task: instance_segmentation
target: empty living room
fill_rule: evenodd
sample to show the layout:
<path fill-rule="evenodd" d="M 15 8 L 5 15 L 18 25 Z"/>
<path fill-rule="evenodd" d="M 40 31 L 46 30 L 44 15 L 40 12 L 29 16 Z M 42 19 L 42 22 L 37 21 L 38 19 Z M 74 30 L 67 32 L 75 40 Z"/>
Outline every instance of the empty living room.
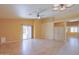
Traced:
<path fill-rule="evenodd" d="M 79 4 L 0 4 L 0 55 L 79 55 Z"/>

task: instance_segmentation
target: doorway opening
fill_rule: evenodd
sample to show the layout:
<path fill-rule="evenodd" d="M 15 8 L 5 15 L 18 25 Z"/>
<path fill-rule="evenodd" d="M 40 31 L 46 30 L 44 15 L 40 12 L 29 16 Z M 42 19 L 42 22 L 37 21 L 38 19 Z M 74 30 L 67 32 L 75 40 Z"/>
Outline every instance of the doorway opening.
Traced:
<path fill-rule="evenodd" d="M 24 40 L 28 39 L 32 39 L 32 26 L 30 25 L 23 25 L 22 28 L 22 33 L 23 31 L 22 36 L 23 41 Z"/>

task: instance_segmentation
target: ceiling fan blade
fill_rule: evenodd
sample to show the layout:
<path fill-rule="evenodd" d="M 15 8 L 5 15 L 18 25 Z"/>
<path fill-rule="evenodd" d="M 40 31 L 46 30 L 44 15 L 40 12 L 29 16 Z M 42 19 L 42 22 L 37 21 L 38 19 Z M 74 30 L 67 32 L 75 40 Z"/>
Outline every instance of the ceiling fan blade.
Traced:
<path fill-rule="evenodd" d="M 42 15 L 40 15 L 41 13 L 49 9 L 43 8 L 45 9 L 41 9 L 39 12 L 39 9 L 37 13 L 37 11 L 32 11 L 34 12 L 29 13 L 29 15 L 35 15 L 36 13 L 36 17 L 42 17 Z"/>
<path fill-rule="evenodd" d="M 38 12 L 39 13 L 41 13 L 47 10 L 48 9 L 43 9 Z"/>
<path fill-rule="evenodd" d="M 35 10 L 33 11 L 32 11 L 28 14 L 31 15 L 37 14 L 37 11 Z"/>

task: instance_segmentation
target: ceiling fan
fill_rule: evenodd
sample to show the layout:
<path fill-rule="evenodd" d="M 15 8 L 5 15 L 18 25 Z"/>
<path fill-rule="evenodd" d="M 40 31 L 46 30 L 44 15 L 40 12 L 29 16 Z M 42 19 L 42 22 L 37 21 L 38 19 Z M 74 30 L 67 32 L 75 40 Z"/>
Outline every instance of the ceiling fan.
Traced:
<path fill-rule="evenodd" d="M 38 19 L 40 19 L 42 15 L 40 15 L 39 11 L 36 16 L 37 16 Z"/>
<path fill-rule="evenodd" d="M 53 8 L 53 10 L 58 11 L 62 11 L 66 9 L 67 8 L 71 7 L 73 4 L 53 4 L 53 7 L 39 8 L 33 9 L 31 13 L 28 14 L 32 16 L 33 15 L 35 15 L 36 18 L 39 19 L 45 15 L 42 15 L 42 13 L 48 10 L 51 10 Z"/>
<path fill-rule="evenodd" d="M 36 18 L 40 19 L 42 16 L 45 16 L 40 14 L 48 9 L 39 9 L 34 11 L 28 14 L 31 15 L 36 15 Z"/>
<path fill-rule="evenodd" d="M 61 11 L 66 9 L 72 6 L 74 4 L 54 4 L 53 6 L 53 10 L 57 10 Z"/>

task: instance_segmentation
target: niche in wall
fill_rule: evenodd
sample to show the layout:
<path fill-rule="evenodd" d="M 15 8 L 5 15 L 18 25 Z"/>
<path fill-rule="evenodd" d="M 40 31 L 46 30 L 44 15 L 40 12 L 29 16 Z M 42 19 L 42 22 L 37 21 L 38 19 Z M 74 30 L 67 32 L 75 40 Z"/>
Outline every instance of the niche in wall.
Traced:
<path fill-rule="evenodd" d="M 65 40 L 65 23 L 63 22 L 57 22 L 55 23 L 54 24 L 54 39 L 57 40 Z"/>

